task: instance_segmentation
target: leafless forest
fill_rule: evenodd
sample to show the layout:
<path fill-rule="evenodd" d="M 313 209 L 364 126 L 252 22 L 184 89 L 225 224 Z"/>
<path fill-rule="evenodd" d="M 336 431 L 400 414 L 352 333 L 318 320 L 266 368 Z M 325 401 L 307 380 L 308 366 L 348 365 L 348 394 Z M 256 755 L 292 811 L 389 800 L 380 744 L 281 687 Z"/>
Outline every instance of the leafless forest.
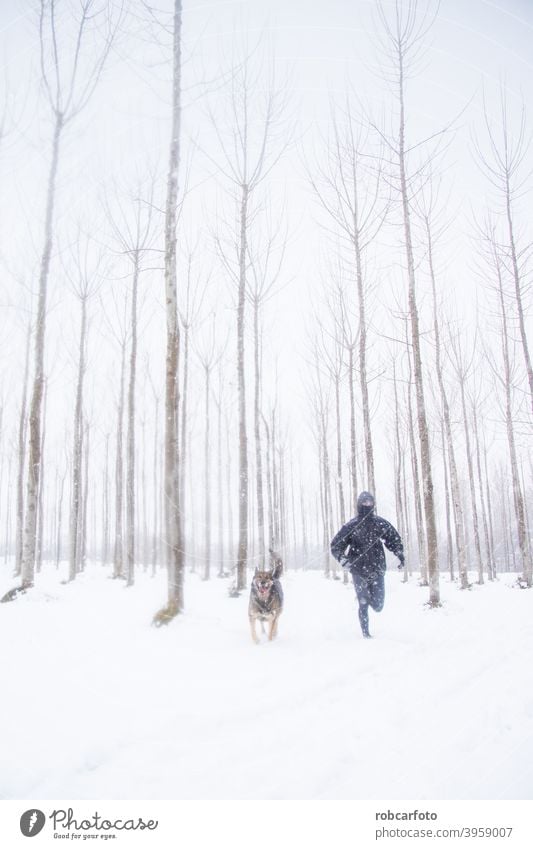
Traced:
<path fill-rule="evenodd" d="M 373 51 L 365 69 L 371 98 L 350 67 L 324 103 L 321 122 L 310 117 L 290 62 L 280 61 L 271 29 L 250 29 L 224 10 L 228 39 L 203 38 L 197 10 L 174 0 L 155 5 L 147 0 L 26 0 L 18 64 L 6 61 L 0 116 L 1 221 L 0 557 L 14 575 L 10 601 L 39 582 L 41 569 L 57 569 L 58 580 L 74 581 L 94 561 L 129 588 L 139 571 L 168 574 L 168 592 L 153 620 L 160 625 L 186 609 L 189 572 L 208 580 L 226 579 L 231 593 L 245 589 L 250 569 L 269 560 L 269 548 L 281 553 L 288 568 L 322 570 L 328 579 L 339 578 L 328 542 L 353 512 L 359 490 L 375 492 L 378 512 L 396 524 L 407 546 L 405 578 L 426 584 L 430 605 L 440 604 L 439 582 L 453 579 L 461 590 L 515 571 L 520 588 L 532 587 L 533 375 L 528 329 L 531 313 L 531 203 L 533 148 L 527 102 L 501 78 L 478 81 L 435 111 L 422 101 L 444 11 L 432 0 L 377 0 L 364 37 Z M 6 57 L 18 52 L 4 27 Z"/>

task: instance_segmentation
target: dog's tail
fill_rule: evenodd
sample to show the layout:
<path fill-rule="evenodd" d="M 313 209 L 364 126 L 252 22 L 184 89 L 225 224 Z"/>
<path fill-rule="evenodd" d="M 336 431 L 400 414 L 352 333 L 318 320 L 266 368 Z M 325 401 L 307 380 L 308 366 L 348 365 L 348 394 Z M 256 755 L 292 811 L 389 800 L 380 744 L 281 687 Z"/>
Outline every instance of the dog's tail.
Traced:
<path fill-rule="evenodd" d="M 270 558 L 270 565 L 274 580 L 275 579 L 280 579 L 283 572 L 283 561 L 280 554 L 269 548 Z"/>

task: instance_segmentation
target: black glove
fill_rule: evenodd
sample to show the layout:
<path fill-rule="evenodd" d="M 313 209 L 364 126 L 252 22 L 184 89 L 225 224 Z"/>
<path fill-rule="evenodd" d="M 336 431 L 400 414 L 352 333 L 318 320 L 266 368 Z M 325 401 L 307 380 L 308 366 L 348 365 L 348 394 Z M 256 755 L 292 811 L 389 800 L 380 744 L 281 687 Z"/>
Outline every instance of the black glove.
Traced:
<path fill-rule="evenodd" d="M 339 562 L 341 566 L 344 570 L 348 570 L 350 568 L 350 564 L 348 558 L 346 557 L 342 557 Z"/>
<path fill-rule="evenodd" d="M 404 569 L 405 565 L 405 561 L 403 560 L 401 560 L 397 566 L 398 570 L 400 570 Z"/>

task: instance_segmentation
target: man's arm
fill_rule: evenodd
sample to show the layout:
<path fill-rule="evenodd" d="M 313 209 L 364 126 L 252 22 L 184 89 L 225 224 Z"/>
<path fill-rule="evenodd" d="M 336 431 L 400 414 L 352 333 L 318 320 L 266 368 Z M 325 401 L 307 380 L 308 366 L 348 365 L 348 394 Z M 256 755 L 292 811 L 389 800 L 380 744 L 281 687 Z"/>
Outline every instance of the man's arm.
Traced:
<path fill-rule="evenodd" d="M 382 539 L 386 547 L 399 559 L 402 564 L 404 563 L 404 554 L 403 543 L 399 533 L 388 521 L 381 519 L 382 527 Z"/>
<path fill-rule="evenodd" d="M 339 563 L 346 554 L 346 550 L 350 542 L 350 538 L 351 536 L 353 523 L 350 521 L 343 526 L 335 536 L 332 541 L 330 546 L 331 554 Z"/>

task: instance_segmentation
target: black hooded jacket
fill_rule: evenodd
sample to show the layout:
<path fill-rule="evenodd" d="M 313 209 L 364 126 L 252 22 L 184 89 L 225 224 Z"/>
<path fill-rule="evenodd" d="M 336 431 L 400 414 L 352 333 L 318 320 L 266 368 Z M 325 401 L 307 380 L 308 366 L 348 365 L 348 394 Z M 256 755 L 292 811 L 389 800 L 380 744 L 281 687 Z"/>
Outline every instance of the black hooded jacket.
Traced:
<path fill-rule="evenodd" d="M 331 552 L 337 561 L 345 561 L 351 572 L 364 577 L 377 573 L 384 573 L 386 569 L 385 555 L 382 543 L 403 563 L 404 555 L 402 540 L 396 529 L 386 520 L 374 514 L 373 507 L 365 507 L 360 503 L 361 497 L 358 502 L 358 514 L 343 526 L 331 542 Z"/>

